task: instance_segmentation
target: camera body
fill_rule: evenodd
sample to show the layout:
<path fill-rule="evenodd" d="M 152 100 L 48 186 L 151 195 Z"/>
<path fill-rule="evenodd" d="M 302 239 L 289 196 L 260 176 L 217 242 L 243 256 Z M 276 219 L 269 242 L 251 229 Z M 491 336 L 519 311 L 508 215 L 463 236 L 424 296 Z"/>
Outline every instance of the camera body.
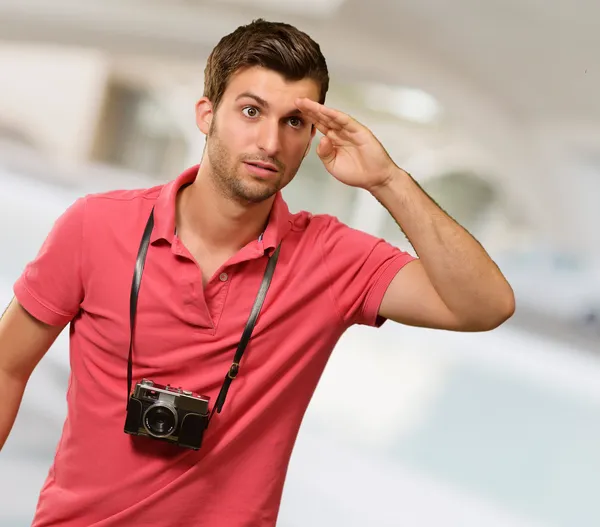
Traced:
<path fill-rule="evenodd" d="M 129 399 L 124 430 L 127 434 L 144 436 L 154 439 L 170 442 L 189 449 L 198 450 L 202 443 L 203 435 L 208 423 L 209 415 L 208 405 L 210 401 L 208 397 L 194 395 L 192 392 L 155 383 L 150 380 L 144 379 L 136 385 L 133 393 Z"/>

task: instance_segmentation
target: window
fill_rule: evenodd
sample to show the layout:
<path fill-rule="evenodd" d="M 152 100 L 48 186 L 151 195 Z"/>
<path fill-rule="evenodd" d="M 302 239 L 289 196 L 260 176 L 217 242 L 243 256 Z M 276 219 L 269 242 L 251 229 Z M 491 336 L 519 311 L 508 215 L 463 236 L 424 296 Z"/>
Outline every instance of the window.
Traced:
<path fill-rule="evenodd" d="M 187 143 L 168 111 L 159 101 L 142 89 L 114 82 L 108 86 L 105 106 L 92 156 L 94 160 L 115 165 L 138 172 L 163 179 L 180 170 L 187 153 Z"/>

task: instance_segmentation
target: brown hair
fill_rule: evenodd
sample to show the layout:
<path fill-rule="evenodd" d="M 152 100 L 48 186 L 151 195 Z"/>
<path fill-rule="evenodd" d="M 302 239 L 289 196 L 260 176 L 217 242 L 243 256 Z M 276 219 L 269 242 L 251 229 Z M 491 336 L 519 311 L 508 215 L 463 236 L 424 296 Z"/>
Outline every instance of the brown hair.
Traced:
<path fill-rule="evenodd" d="M 247 25 L 241 26 L 231 33 L 223 37 L 212 51 L 207 61 L 204 74 L 204 94 L 212 103 L 215 111 L 220 102 L 230 79 L 239 70 L 246 67 L 259 66 L 278 72 L 287 80 L 293 81 L 309 78 L 320 84 L 320 104 L 324 103 L 329 84 L 329 76 L 326 62 L 319 45 L 305 33 L 286 23 L 269 22 L 259 18 Z"/>

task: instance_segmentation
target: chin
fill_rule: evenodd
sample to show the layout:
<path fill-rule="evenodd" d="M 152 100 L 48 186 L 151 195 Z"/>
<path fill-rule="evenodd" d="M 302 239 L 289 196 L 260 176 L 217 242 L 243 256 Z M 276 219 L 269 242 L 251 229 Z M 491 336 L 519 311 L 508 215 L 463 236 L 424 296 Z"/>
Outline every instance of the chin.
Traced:
<path fill-rule="evenodd" d="M 252 203 L 260 203 L 270 198 L 278 192 L 279 188 L 277 185 L 265 185 L 262 181 L 257 184 L 243 185 L 232 190 L 234 195 L 240 200 Z"/>
<path fill-rule="evenodd" d="M 234 190 L 239 197 L 250 202 L 258 203 L 269 199 L 279 191 L 281 187 L 281 179 L 277 179 L 265 180 L 260 178 L 256 178 L 251 175 L 244 175 L 244 177 L 237 181 Z"/>
<path fill-rule="evenodd" d="M 274 191 L 260 193 L 256 192 L 252 193 L 247 193 L 244 197 L 245 200 L 252 203 L 260 203 L 265 201 L 269 199 L 276 194 L 277 190 L 272 190 Z"/>

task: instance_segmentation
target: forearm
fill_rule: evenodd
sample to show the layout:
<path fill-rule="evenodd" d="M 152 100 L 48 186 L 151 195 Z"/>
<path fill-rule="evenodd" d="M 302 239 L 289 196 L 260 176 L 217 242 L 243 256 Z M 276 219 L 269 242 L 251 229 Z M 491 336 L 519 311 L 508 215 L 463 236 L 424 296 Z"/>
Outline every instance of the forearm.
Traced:
<path fill-rule="evenodd" d="M 386 185 L 370 190 L 377 200 L 387 209 L 402 229 L 418 255 L 430 281 L 445 304 L 456 316 L 466 321 L 506 319 L 514 312 L 514 298 L 512 289 L 498 268 L 480 244 L 469 233 L 442 210 L 405 171 L 397 169 Z"/>
<path fill-rule="evenodd" d="M 2 449 L 6 441 L 13 426 L 22 399 L 26 384 L 25 380 L 16 378 L 6 373 L 0 368 L 0 400 L 2 404 L 0 412 L 0 450 Z"/>

